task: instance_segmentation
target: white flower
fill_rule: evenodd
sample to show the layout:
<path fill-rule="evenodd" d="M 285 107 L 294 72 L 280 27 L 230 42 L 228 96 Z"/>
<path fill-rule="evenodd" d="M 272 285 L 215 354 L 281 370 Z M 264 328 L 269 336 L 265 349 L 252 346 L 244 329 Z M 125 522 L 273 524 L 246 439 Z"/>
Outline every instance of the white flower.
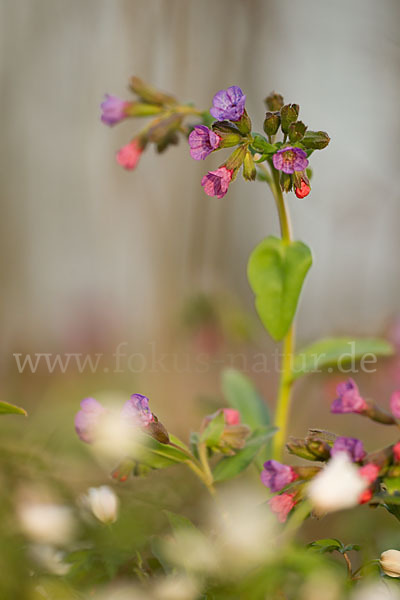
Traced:
<path fill-rule="evenodd" d="M 368 481 L 361 477 L 357 468 L 351 461 L 346 453 L 338 453 L 329 461 L 324 469 L 314 477 L 308 487 L 308 495 L 315 509 L 319 513 L 325 513 L 352 507 L 358 504 L 360 496 L 369 485 Z"/>
<path fill-rule="evenodd" d="M 400 551 L 392 549 L 382 552 L 380 559 L 380 563 L 381 567 L 385 574 L 391 577 L 400 577 Z"/>
<path fill-rule="evenodd" d="M 351 600 L 400 600 L 400 595 L 398 589 L 391 584 L 385 581 L 378 582 L 361 584 L 359 588 L 358 585 L 356 589 L 351 598 Z"/>
<path fill-rule="evenodd" d="M 114 491 L 109 486 L 102 486 L 98 488 L 90 488 L 86 497 L 85 498 L 86 503 L 96 518 L 103 523 L 111 523 L 116 521 L 117 517 L 119 501 Z"/>
<path fill-rule="evenodd" d="M 48 545 L 43 545 L 37 544 L 30 547 L 29 551 L 33 559 L 37 562 L 49 572 L 61 576 L 66 575 L 71 566 L 63 562 L 63 553 Z"/>
<path fill-rule="evenodd" d="M 71 511 L 69 507 L 52 504 L 40 503 L 26 503 L 20 505 L 18 509 L 18 514 L 22 528 L 27 535 L 38 542 L 57 545 L 62 545 L 68 543 L 72 538 L 75 528 L 75 523 Z"/>

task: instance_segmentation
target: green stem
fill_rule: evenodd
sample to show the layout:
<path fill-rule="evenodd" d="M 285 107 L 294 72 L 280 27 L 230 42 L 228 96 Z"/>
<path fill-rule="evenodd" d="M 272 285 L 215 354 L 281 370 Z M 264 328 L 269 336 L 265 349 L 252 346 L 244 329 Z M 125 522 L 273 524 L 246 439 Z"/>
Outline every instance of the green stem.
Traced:
<path fill-rule="evenodd" d="M 203 472 L 205 476 L 205 481 L 208 488 L 211 494 L 214 495 L 215 493 L 215 489 L 213 485 L 213 476 L 209 464 L 207 454 L 207 446 L 203 443 L 198 443 L 198 449 L 199 457 Z"/>
<path fill-rule="evenodd" d="M 210 469 L 204 444 L 199 444 L 199 452 L 200 462 L 189 452 L 185 448 L 174 443 L 172 441 L 168 444 L 182 451 L 187 455 L 188 459 L 185 463 L 199 478 L 202 482 L 207 488 L 211 495 L 215 495 L 215 489 L 213 485 L 213 478 L 212 473 Z"/>
<path fill-rule="evenodd" d="M 273 440 L 273 456 L 275 460 L 281 460 L 287 433 L 287 428 L 290 410 L 292 385 L 292 372 L 293 356 L 295 348 L 295 328 L 293 322 L 283 340 L 281 369 L 278 394 L 275 415 L 275 426 L 278 427 L 278 431 Z M 271 187 L 275 199 L 279 217 L 282 238 L 284 242 L 289 243 L 292 241 L 292 230 L 289 212 L 282 193 L 279 182 L 279 172 L 272 167 L 273 183 Z"/>

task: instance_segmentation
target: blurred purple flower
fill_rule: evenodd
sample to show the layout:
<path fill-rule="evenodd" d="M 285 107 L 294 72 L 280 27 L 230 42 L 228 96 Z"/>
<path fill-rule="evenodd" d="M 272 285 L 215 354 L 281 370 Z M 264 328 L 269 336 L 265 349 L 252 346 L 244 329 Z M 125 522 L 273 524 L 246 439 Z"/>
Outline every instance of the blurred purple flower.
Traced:
<path fill-rule="evenodd" d="M 126 117 L 125 110 L 129 103 L 129 102 L 122 100 L 118 97 L 106 94 L 105 99 L 101 105 L 102 113 L 101 118 L 102 122 L 106 124 L 111 126 L 117 124 Z"/>
<path fill-rule="evenodd" d="M 213 102 L 213 106 L 210 110 L 211 115 L 218 121 L 226 120 L 235 121 L 233 122 L 239 121 L 243 114 L 245 109 L 245 104 L 246 98 L 239 86 L 232 86 L 224 90 L 219 91 L 214 95 Z"/>
<path fill-rule="evenodd" d="M 400 391 L 395 391 L 391 396 L 390 403 L 390 407 L 392 414 L 396 419 L 400 419 Z"/>
<path fill-rule="evenodd" d="M 358 462 L 364 458 L 366 454 L 363 445 L 362 441 L 355 438 L 347 437 L 343 436 L 341 437 L 337 437 L 330 452 L 332 457 L 340 453 L 347 453 L 350 458 L 353 462 Z"/>
<path fill-rule="evenodd" d="M 121 417 L 131 420 L 135 425 L 135 423 L 145 427 L 147 426 L 155 420 L 154 416 L 150 410 L 149 405 L 149 400 L 146 396 L 139 394 L 133 394 L 130 398 L 124 405 L 121 411 Z"/>
<path fill-rule="evenodd" d="M 222 198 L 227 193 L 230 183 L 232 179 L 233 171 L 223 166 L 216 169 L 218 170 L 208 172 L 202 179 L 201 184 L 203 187 L 206 194 L 210 196 L 214 196 L 218 198 Z"/>
<path fill-rule="evenodd" d="M 287 174 L 292 174 L 296 171 L 302 171 L 306 169 L 309 163 L 305 150 L 298 148 L 288 146 L 279 150 L 273 155 L 273 164 L 276 170 L 280 170 Z"/>
<path fill-rule="evenodd" d="M 264 468 L 261 474 L 261 482 L 273 492 L 278 492 L 291 483 L 297 478 L 297 475 L 291 467 L 274 460 L 269 460 L 263 464 Z"/>
<path fill-rule="evenodd" d="M 81 403 L 81 410 L 75 415 L 75 428 L 79 437 L 83 442 L 92 443 L 95 437 L 97 427 L 102 416 L 106 413 L 106 409 L 98 402 L 93 398 L 90 397 L 85 399 Z"/>
<path fill-rule="evenodd" d="M 202 125 L 196 125 L 190 134 L 188 139 L 190 148 L 191 157 L 196 160 L 203 160 L 214 150 L 218 148 L 221 138 L 206 126 Z"/>
<path fill-rule="evenodd" d="M 331 412 L 336 414 L 351 413 L 363 413 L 367 408 L 367 404 L 364 399 L 360 396 L 358 386 L 350 377 L 347 381 L 342 383 L 337 386 L 337 391 L 338 397 L 333 402 L 331 406 Z"/>

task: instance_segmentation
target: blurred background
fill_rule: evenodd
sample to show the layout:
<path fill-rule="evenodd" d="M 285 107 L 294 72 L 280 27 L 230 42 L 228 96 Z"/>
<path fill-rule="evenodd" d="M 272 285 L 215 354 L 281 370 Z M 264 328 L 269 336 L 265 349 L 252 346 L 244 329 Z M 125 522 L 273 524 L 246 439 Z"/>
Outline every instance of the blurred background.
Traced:
<path fill-rule="evenodd" d="M 273 198 L 261 183 L 250 184 L 238 179 L 223 200 L 206 197 L 199 183 L 203 174 L 220 163 L 213 155 L 201 165 L 193 161 L 184 142 L 159 156 L 147 151 L 134 173 L 124 171 L 115 161 L 115 152 L 130 139 L 139 126 L 131 120 L 111 129 L 100 123 L 100 104 L 105 93 L 129 99 L 128 80 L 133 74 L 199 108 L 208 109 L 215 91 L 238 84 L 247 95 L 247 107 L 256 131 L 261 131 L 265 108 L 262 100 L 273 89 L 283 94 L 286 101 L 300 103 L 301 117 L 312 129 L 328 131 L 332 141 L 326 150 L 311 157 L 314 173 L 312 194 L 301 202 L 291 194 L 289 201 L 296 237 L 313 248 L 314 264 L 308 276 L 298 315 L 299 344 L 328 335 L 388 335 L 400 343 L 395 316 L 400 312 L 398 144 L 399 128 L 398 114 L 400 47 L 398 29 L 400 6 L 398 0 L 339 0 L 332 2 L 276 0 L 113 0 L 3 0 L 0 5 L 1 39 L 0 68 L 2 118 L 0 256 L 3 278 L 0 308 L 3 326 L 0 344 L 1 398 L 27 407 L 30 420 L 11 417 L 1 423 L 5 441 L 18 435 L 52 457 L 75 488 L 103 478 L 102 471 L 90 471 L 73 430 L 73 417 L 81 398 L 105 389 L 145 393 L 164 422 L 184 437 L 207 411 L 221 404 L 219 381 L 222 366 L 234 366 L 249 373 L 272 406 L 278 373 L 253 372 L 255 354 L 273 357 L 274 346 L 258 322 L 246 276 L 247 259 L 254 246 L 266 235 L 279 232 Z M 339 421 L 328 414 L 338 378 L 321 375 L 303 380 L 298 386 L 291 431 L 301 436 L 309 425 L 341 429 L 342 434 L 369 434 L 368 449 L 392 440 L 394 433 L 353 419 Z M 78 353 L 103 356 L 95 373 L 86 367 L 81 374 L 73 361 L 65 370 L 40 363 L 35 373 L 19 372 L 14 353 Z M 363 393 L 386 403 L 391 391 L 400 385 L 399 357 L 379 362 L 377 373 L 358 378 Z M 118 369 L 113 356 L 121 343 L 123 353 L 134 356 L 129 369 L 126 356 Z M 206 355 L 206 368 L 199 368 L 198 355 Z"/>

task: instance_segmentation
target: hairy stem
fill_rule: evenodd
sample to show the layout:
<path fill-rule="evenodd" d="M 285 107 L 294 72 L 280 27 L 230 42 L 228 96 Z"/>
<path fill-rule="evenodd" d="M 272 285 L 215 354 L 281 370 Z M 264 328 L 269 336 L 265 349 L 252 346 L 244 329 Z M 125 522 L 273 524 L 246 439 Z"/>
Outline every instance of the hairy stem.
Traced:
<path fill-rule="evenodd" d="M 290 410 L 292 385 L 292 372 L 293 356 L 295 348 L 295 327 L 293 322 L 283 340 L 281 369 L 277 402 L 275 413 L 275 426 L 278 427 L 278 431 L 273 440 L 273 456 L 275 460 L 281 460 L 287 433 L 287 428 Z M 279 172 L 272 167 L 273 183 L 271 187 L 275 199 L 278 212 L 282 238 L 284 242 L 289 243 L 292 241 L 292 230 L 289 212 L 279 184 Z"/>

